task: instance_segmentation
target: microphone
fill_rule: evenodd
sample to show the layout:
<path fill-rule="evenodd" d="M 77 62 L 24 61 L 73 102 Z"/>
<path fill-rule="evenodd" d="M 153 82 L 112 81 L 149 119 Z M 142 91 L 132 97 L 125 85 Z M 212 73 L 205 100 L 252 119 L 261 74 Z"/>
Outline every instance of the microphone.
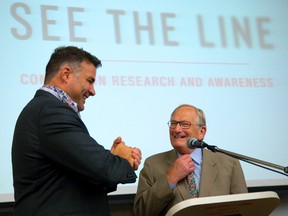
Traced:
<path fill-rule="evenodd" d="M 208 144 L 203 141 L 199 140 L 196 140 L 198 139 L 191 137 L 193 138 L 188 139 L 187 142 L 187 147 L 191 149 L 198 148 L 204 148 L 209 146 Z"/>

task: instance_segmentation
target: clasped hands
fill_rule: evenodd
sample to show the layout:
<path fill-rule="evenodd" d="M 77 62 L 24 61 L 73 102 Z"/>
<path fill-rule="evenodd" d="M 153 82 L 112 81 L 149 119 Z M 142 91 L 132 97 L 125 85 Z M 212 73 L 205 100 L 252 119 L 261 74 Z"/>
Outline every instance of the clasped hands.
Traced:
<path fill-rule="evenodd" d="M 126 145 L 125 146 L 125 142 L 123 142 L 121 137 L 117 137 L 114 141 L 112 146 L 111 149 L 111 153 L 118 156 L 128 160 L 128 161 L 133 169 L 136 170 L 137 170 L 141 162 L 142 156 L 141 150 L 139 148 L 133 147 L 133 148 Z"/>

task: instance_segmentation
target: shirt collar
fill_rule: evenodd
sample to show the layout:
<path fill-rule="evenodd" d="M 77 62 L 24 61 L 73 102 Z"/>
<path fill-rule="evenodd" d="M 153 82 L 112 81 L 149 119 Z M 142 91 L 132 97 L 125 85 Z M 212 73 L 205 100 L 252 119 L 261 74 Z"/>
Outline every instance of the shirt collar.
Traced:
<path fill-rule="evenodd" d="M 190 156 L 194 162 L 198 164 L 198 165 L 201 164 L 202 160 L 202 149 L 200 148 L 195 148 L 194 150 L 190 155 Z M 181 154 L 177 152 L 178 157 L 179 157 L 183 154 Z"/>
<path fill-rule="evenodd" d="M 196 164 L 201 164 L 202 158 L 202 149 L 200 148 L 196 148 L 190 155 L 194 162 L 198 163 Z"/>
<path fill-rule="evenodd" d="M 55 86 L 45 85 L 43 85 L 40 89 L 51 93 L 61 101 L 71 107 L 79 116 L 80 118 L 80 113 L 77 106 L 77 103 L 72 100 L 72 99 L 66 92 L 59 88 Z"/>

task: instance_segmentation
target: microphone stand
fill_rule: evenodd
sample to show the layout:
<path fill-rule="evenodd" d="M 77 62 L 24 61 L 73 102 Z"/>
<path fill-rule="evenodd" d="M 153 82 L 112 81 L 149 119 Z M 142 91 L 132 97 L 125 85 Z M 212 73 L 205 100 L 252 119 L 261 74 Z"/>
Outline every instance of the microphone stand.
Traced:
<path fill-rule="evenodd" d="M 219 152 L 227 155 L 232 157 L 246 162 L 263 168 L 268 169 L 275 172 L 288 176 L 286 173 L 288 173 L 288 166 L 286 167 L 281 166 L 276 164 L 270 163 L 265 161 L 250 157 L 239 154 L 225 150 L 221 149 L 216 146 L 210 145 L 208 145 L 204 147 L 213 152 Z M 284 173 L 265 167 L 266 166 L 271 167 L 280 170 L 284 172 Z M 265 166 L 261 166 L 261 165 L 265 165 Z"/>

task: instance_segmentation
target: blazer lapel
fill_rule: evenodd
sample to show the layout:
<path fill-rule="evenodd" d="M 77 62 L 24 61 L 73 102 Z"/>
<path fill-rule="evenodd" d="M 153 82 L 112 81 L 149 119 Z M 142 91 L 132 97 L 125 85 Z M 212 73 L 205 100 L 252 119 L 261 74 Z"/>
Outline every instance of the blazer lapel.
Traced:
<path fill-rule="evenodd" d="M 216 167 L 216 164 L 218 164 L 214 161 L 213 156 L 209 151 L 204 149 L 203 152 L 203 158 L 201 174 L 200 188 L 199 195 L 200 197 L 204 197 L 208 196 L 215 181 L 218 171 Z"/>
<path fill-rule="evenodd" d="M 189 193 L 188 191 L 188 187 L 187 183 L 185 179 L 182 180 L 178 183 L 176 187 L 177 187 L 178 190 L 180 195 L 181 195 L 182 199 L 185 200 L 191 198 Z"/>

